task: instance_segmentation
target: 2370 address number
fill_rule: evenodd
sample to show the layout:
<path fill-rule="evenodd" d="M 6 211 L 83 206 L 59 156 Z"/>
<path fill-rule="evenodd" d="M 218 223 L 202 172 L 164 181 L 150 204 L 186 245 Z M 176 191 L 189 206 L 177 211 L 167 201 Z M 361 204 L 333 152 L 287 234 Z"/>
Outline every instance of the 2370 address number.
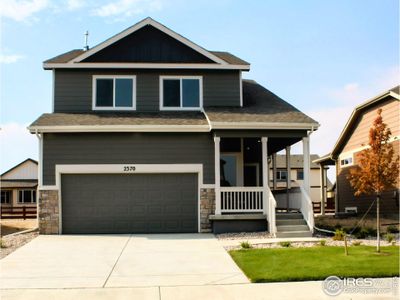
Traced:
<path fill-rule="evenodd" d="M 134 166 L 124 166 L 123 169 L 124 172 L 132 172 L 136 170 L 136 167 Z"/>

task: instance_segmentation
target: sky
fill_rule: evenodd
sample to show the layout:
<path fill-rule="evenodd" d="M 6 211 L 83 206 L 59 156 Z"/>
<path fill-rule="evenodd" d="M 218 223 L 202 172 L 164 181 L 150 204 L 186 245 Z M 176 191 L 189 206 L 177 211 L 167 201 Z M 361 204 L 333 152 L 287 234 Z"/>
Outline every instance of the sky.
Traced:
<path fill-rule="evenodd" d="M 103 0 L 0 0 L 0 173 L 29 157 L 37 160 L 38 146 L 36 137 L 28 133 L 26 127 L 44 112 L 51 112 L 52 75 L 50 71 L 43 70 L 42 62 L 61 53 L 84 46 L 84 31 L 89 30 L 89 46 L 93 46 L 149 16 L 196 43 L 209 50 L 228 51 L 251 63 L 251 72 L 244 73 L 243 77 L 255 80 L 319 122 L 321 126 L 311 137 L 311 152 L 321 155 L 330 152 L 353 109 L 357 105 L 391 88 L 400 82 L 399 41 L 399 0 L 249 0 L 245 1 L 233 0 Z M 301 147 L 294 147 L 292 153 L 301 153 Z"/>

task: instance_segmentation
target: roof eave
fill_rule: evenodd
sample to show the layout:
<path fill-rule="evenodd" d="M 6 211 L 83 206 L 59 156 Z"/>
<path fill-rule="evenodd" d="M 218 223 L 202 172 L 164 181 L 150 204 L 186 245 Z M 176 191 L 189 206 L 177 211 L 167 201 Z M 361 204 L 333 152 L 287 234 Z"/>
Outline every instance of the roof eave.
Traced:
<path fill-rule="evenodd" d="M 219 64 L 205 63 L 200 64 L 198 63 L 75 63 L 69 62 L 67 63 L 43 63 L 43 67 L 45 70 L 60 69 L 214 69 L 231 70 L 235 70 L 250 71 L 250 65 L 237 65 L 227 64 L 223 65 Z"/>

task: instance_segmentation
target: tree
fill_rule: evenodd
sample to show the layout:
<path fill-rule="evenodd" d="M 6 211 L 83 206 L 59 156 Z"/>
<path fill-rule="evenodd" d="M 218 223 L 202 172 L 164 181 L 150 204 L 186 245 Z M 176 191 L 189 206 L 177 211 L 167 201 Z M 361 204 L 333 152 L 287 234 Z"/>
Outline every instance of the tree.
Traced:
<path fill-rule="evenodd" d="M 381 114 L 383 110 L 379 109 L 377 112 L 378 115 L 374 121 L 369 133 L 369 147 L 361 152 L 357 155 L 356 167 L 351 168 L 348 177 L 351 185 L 355 191 L 354 195 L 357 196 L 364 194 L 369 195 L 376 195 L 377 215 L 377 252 L 380 252 L 380 229 L 379 210 L 381 194 L 385 190 L 395 187 L 399 173 L 399 156 L 395 155 L 393 145 L 389 142 L 391 135 L 391 131 L 383 121 Z"/>

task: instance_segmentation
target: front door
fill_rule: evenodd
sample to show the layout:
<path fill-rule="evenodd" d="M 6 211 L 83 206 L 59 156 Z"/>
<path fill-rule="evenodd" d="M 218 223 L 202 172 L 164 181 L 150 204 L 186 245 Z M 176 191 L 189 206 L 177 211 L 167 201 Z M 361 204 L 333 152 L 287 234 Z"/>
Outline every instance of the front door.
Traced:
<path fill-rule="evenodd" d="M 245 164 L 244 167 L 244 186 L 248 186 L 253 187 L 259 186 L 259 165 L 255 163 L 253 164 Z"/>

